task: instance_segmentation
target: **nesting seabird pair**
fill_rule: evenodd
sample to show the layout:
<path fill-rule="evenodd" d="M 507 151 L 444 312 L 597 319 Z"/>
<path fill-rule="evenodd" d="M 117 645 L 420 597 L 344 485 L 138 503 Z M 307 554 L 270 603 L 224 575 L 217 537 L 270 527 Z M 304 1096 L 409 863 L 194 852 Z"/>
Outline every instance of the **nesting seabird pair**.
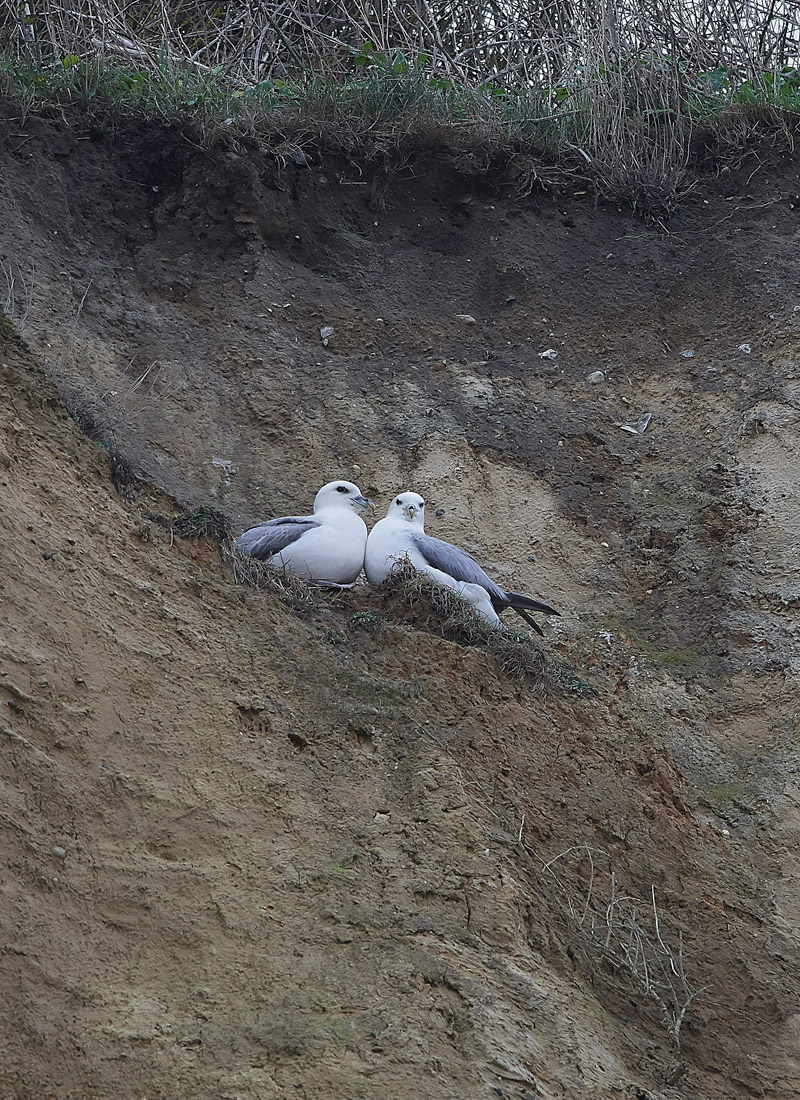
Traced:
<path fill-rule="evenodd" d="M 313 515 L 275 518 L 247 530 L 234 542 L 235 549 L 318 584 L 335 588 L 353 585 L 363 567 L 370 584 L 378 584 L 386 579 L 398 563 L 406 560 L 415 568 L 469 601 L 480 616 L 492 623 L 499 623 L 499 614 L 511 606 L 539 635 L 543 633 L 528 611 L 558 615 L 553 608 L 527 596 L 502 590 L 470 555 L 459 548 L 424 533 L 424 499 L 418 494 L 407 491 L 394 498 L 385 517 L 369 533 L 358 512 L 372 507 L 354 483 L 341 481 L 325 485 L 316 495 Z"/>

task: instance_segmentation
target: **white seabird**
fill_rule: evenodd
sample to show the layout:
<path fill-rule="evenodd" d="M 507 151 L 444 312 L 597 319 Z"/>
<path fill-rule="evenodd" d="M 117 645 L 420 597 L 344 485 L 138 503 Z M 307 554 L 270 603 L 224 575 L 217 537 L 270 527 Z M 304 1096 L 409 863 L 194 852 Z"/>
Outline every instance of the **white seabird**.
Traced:
<path fill-rule="evenodd" d="M 290 574 L 324 586 L 351 586 L 363 568 L 367 533 L 366 525 L 357 513 L 372 506 L 355 484 L 345 481 L 333 481 L 322 487 L 316 495 L 312 515 L 275 518 L 248 529 L 235 540 L 234 548 L 240 553 L 254 557 Z"/>
<path fill-rule="evenodd" d="M 453 590 L 474 605 L 476 612 L 492 623 L 499 623 L 499 614 L 510 606 L 539 634 L 544 633 L 527 612 L 534 611 L 545 614 L 559 615 L 557 611 L 547 605 L 522 594 L 503 591 L 468 553 L 442 540 L 424 534 L 424 500 L 418 493 L 406 492 L 394 498 L 385 517 L 372 528 L 367 541 L 364 570 L 370 584 L 379 584 L 387 578 L 397 563 L 406 560 L 418 571 Z"/>

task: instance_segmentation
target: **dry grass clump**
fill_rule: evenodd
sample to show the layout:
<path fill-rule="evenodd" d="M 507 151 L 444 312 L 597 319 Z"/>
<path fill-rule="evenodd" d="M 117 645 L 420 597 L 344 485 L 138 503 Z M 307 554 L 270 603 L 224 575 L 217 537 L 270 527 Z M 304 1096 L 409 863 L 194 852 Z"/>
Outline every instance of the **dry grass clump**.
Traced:
<path fill-rule="evenodd" d="M 226 516 L 221 512 L 212 506 L 202 506 L 192 511 L 187 511 L 175 517 L 170 518 L 150 513 L 147 518 L 167 527 L 181 538 L 186 539 L 208 537 L 221 545 L 230 537 L 230 525 Z"/>
<path fill-rule="evenodd" d="M 509 677 L 520 680 L 527 679 L 542 687 L 547 679 L 545 658 L 528 634 L 512 630 L 504 625 L 494 627 L 476 614 L 471 604 L 450 590 L 419 573 L 408 563 L 401 562 L 391 576 L 377 591 L 401 601 L 413 612 L 414 620 L 448 639 L 482 648 L 492 654 Z M 294 610 L 321 610 L 320 590 L 298 578 L 249 556 L 238 553 L 229 543 L 222 547 L 223 560 L 230 566 L 235 583 L 271 593 Z M 382 615 L 368 608 L 363 608 L 350 615 L 349 628 L 373 632 L 382 628 L 385 621 Z"/>
<path fill-rule="evenodd" d="M 506 674 L 515 679 L 530 679 L 541 688 L 546 680 L 546 668 L 544 656 L 528 634 L 510 629 L 504 625 L 493 626 L 476 613 L 472 605 L 454 592 L 415 570 L 410 563 L 401 561 L 381 587 L 387 593 L 398 596 L 414 611 L 416 619 L 448 639 L 484 648 L 494 656 Z"/>
<path fill-rule="evenodd" d="M 316 608 L 318 604 L 314 588 L 303 580 L 286 572 L 275 568 L 251 556 L 241 554 L 228 544 L 222 547 L 222 557 L 230 568 L 235 582 L 275 596 L 283 603 L 294 610 L 310 610 Z"/>

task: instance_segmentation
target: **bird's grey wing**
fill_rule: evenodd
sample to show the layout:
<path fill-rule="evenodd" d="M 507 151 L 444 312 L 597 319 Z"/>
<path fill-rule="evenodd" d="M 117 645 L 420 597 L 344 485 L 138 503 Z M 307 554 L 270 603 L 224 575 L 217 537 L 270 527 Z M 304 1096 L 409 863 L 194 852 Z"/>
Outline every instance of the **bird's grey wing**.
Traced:
<path fill-rule="evenodd" d="M 306 533 L 320 526 L 319 522 L 312 517 L 307 516 L 303 517 L 292 516 L 278 518 L 264 522 L 247 530 L 235 540 L 234 547 L 237 551 L 259 559 L 266 560 L 285 549 Z"/>
<path fill-rule="evenodd" d="M 484 588 L 491 596 L 502 600 L 504 593 L 467 552 L 444 541 L 421 533 L 412 535 L 412 543 L 431 567 L 452 576 L 455 580 L 475 584 Z"/>

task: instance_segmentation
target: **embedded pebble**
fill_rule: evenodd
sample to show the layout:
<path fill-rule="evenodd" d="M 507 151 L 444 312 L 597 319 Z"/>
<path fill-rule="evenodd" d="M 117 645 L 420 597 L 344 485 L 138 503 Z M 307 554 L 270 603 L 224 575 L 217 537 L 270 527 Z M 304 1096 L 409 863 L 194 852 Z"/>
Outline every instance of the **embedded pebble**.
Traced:
<path fill-rule="evenodd" d="M 587 375 L 587 379 L 589 382 L 594 384 L 603 382 L 605 380 L 605 376 L 602 371 L 598 370 L 591 373 Z"/>
<path fill-rule="evenodd" d="M 59 846 L 54 846 L 52 849 L 52 853 L 56 858 L 60 859 L 64 859 L 66 856 L 66 850 Z"/>

